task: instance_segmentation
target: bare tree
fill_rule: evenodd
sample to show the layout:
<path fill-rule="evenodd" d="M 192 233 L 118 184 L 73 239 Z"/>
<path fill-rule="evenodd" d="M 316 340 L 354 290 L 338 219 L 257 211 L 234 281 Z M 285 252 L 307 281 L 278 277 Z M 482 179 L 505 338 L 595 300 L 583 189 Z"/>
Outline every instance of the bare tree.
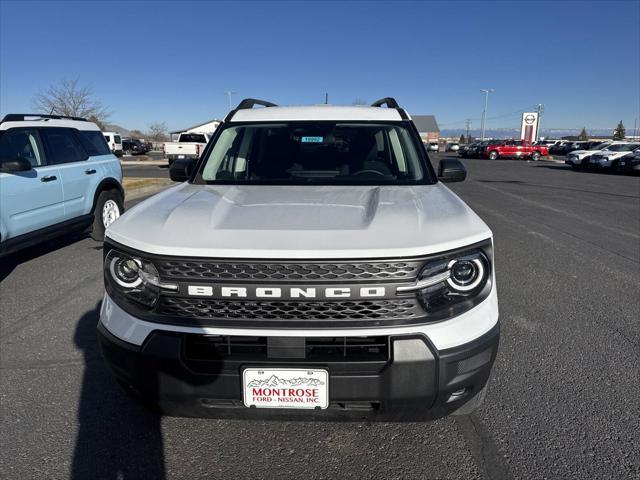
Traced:
<path fill-rule="evenodd" d="M 111 114 L 107 107 L 94 97 L 92 87 L 80 85 L 78 77 L 73 80 L 63 79 L 57 85 L 52 85 L 45 90 L 36 94 L 32 100 L 32 106 L 37 113 L 49 114 L 53 114 L 86 118 L 98 124 L 101 129 L 104 129 L 106 123 Z"/>
<path fill-rule="evenodd" d="M 144 138 L 145 136 L 143 132 L 137 129 L 135 129 L 130 131 L 130 135 L 132 138 L 136 138 L 141 139 L 139 138 Z"/>
<path fill-rule="evenodd" d="M 166 140 L 166 136 L 168 128 L 166 122 L 156 122 L 149 125 L 149 135 L 153 141 L 157 142 L 161 142 Z"/>

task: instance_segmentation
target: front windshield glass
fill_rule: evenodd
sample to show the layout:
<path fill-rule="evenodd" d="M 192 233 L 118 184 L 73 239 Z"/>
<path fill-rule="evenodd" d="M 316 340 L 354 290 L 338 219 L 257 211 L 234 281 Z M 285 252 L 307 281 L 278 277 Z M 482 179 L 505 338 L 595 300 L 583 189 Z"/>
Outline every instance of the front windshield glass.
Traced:
<path fill-rule="evenodd" d="M 632 151 L 637 148 L 638 148 L 638 144 L 614 144 L 616 145 L 612 145 L 607 148 L 608 151 L 618 152 L 627 151 Z"/>
<path fill-rule="evenodd" d="M 273 124 L 242 124 L 225 128 L 220 134 L 204 162 L 200 172 L 201 179 L 207 183 L 222 184 L 316 184 L 325 185 L 342 184 L 353 185 L 416 184 L 433 183 L 411 132 L 402 124 L 347 123 L 325 122 L 288 122 Z"/>

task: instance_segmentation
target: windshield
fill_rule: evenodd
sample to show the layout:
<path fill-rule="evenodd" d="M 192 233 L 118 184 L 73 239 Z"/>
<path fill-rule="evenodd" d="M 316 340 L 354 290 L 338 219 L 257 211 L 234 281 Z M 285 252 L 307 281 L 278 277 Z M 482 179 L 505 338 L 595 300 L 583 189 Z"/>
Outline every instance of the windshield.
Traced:
<path fill-rule="evenodd" d="M 258 184 L 318 184 L 322 185 L 345 184 L 351 185 L 414 184 L 433 183 L 422 157 L 410 130 L 401 124 L 392 124 L 317 122 L 290 122 L 274 124 L 244 124 L 225 128 L 220 134 L 204 162 L 200 172 L 201 179 L 209 183 Z"/>
<path fill-rule="evenodd" d="M 607 147 L 608 152 L 609 151 L 617 152 L 628 151 L 632 151 L 637 148 L 639 144 L 617 144 Z"/>
<path fill-rule="evenodd" d="M 207 143 L 206 139 L 204 134 L 181 134 L 179 138 L 179 142 L 202 143 Z"/>

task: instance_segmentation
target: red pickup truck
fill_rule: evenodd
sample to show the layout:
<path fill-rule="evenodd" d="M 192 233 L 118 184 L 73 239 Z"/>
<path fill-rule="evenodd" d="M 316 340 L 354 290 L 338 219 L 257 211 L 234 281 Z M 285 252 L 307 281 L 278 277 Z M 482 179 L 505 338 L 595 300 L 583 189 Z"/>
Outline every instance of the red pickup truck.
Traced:
<path fill-rule="evenodd" d="M 548 147 L 541 145 L 535 145 L 528 143 L 524 140 L 507 140 L 501 143 L 488 145 L 483 153 L 482 157 L 494 160 L 501 158 L 517 158 L 526 157 L 536 161 L 540 159 L 540 157 L 548 155 Z"/>

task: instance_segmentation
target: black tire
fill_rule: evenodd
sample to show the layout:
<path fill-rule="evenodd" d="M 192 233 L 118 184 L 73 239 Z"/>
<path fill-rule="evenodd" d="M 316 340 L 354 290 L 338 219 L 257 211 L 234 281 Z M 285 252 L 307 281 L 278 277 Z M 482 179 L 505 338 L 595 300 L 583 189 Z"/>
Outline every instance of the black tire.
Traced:
<path fill-rule="evenodd" d="M 497 160 L 499 156 L 499 154 L 497 151 L 493 150 L 494 151 L 489 152 L 489 154 L 488 158 L 491 160 Z"/>
<path fill-rule="evenodd" d="M 96 241 L 103 241 L 106 228 L 106 226 L 119 217 L 124 211 L 124 204 L 122 194 L 117 190 L 103 190 L 98 196 L 93 212 L 94 216 L 94 219 L 92 227 L 91 236 Z M 108 203 L 110 207 L 109 212 L 105 212 L 105 207 Z M 111 218 L 106 219 L 104 218 L 105 214 L 110 216 Z M 117 206 L 117 214 L 112 210 Z M 115 218 L 111 217 L 115 214 Z"/>
<path fill-rule="evenodd" d="M 541 157 L 541 156 L 540 152 L 536 151 L 534 151 L 531 156 L 531 160 L 535 161 L 539 161 Z"/>

